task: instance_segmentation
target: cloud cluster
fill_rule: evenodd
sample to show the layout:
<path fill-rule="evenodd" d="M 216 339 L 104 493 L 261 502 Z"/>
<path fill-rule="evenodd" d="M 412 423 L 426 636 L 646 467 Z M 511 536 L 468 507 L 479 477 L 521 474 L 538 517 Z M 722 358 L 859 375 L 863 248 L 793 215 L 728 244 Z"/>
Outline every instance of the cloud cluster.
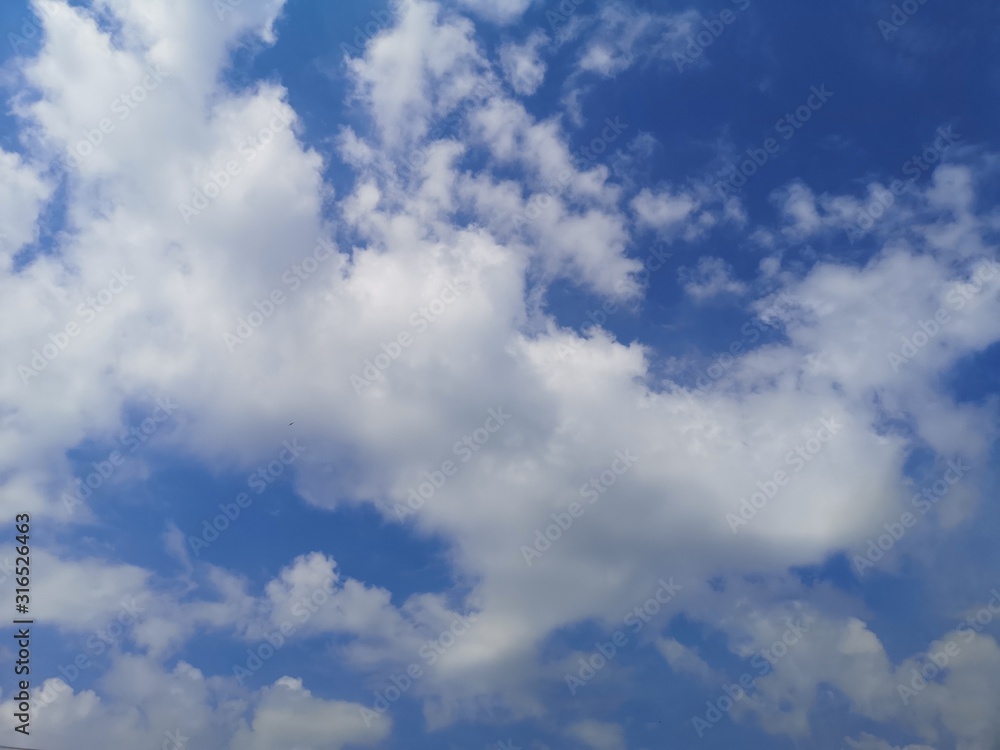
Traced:
<path fill-rule="evenodd" d="M 652 344 L 620 341 L 602 327 L 567 328 L 548 307 L 548 292 L 564 284 L 603 300 L 637 302 L 643 293 L 640 235 L 651 230 L 672 241 L 691 241 L 746 220 L 741 207 L 700 187 L 629 190 L 598 160 L 580 159 L 560 118 L 539 119 L 499 84 L 501 70 L 516 95 L 531 95 L 545 76 L 538 34 L 490 59 L 472 20 L 429 0 L 402 0 L 397 18 L 346 63 L 364 125 L 339 131 L 337 158 L 354 171 L 350 190 L 333 197 L 322 176 L 328 163 L 306 143 L 284 87 L 272 81 L 233 91 L 222 80 L 231 52 L 249 40 L 273 44 L 282 0 L 245 0 L 221 13 L 200 0 L 170 4 L 109 0 L 87 7 L 37 0 L 45 41 L 18 69 L 27 91 L 14 108 L 32 148 L 24 155 L 0 151 L 6 233 L 0 295 L 19 320 L 0 334 L 6 374 L 0 381 L 0 509 L 56 517 L 60 495 L 75 484 L 68 452 L 86 441 L 109 444 L 154 394 L 173 394 L 182 406 L 157 437 L 157 449 L 213 466 L 251 470 L 281 449 L 272 426 L 291 412 L 307 451 L 295 462 L 295 490 L 319 509 L 369 503 L 392 524 L 394 506 L 500 403 L 515 416 L 405 523 L 413 533 L 445 539 L 456 578 L 474 582 L 459 600 L 424 592 L 405 599 L 340 573 L 331 557 L 316 552 L 295 559 L 257 595 L 239 574 L 189 559 L 171 533 L 182 577 L 168 582 L 137 566 L 74 558 L 65 548 L 40 553 L 38 585 L 51 627 L 82 633 L 112 618 L 122 596 L 152 595 L 155 602 L 91 689 L 74 689 L 49 707 L 39 743 L 87 748 L 154 746 L 162 733 L 180 728 L 196 747 L 325 748 L 377 743 L 389 734 L 391 721 L 364 722 L 357 702 L 315 695 L 293 676 L 256 689 L 171 658 L 203 628 L 252 644 L 298 616 L 296 607 L 330 582 L 327 598 L 296 630 L 295 638 L 343 636 L 338 655 L 373 682 L 410 661 L 457 616 L 475 612 L 478 619 L 413 690 L 432 728 L 497 709 L 510 718 L 545 716 L 545 689 L 566 671 L 544 646 L 553 634 L 586 620 L 608 627 L 668 573 L 686 585 L 680 608 L 692 620 L 716 624 L 737 656 L 748 658 L 780 639 L 791 609 L 745 574 L 782 579 L 789 601 L 809 597 L 787 568 L 817 564 L 866 540 L 908 500 L 907 462 L 919 450 L 984 466 L 996 439 L 997 402 L 957 402 L 941 380 L 956 364 L 1000 341 L 1000 276 L 967 295 L 977 265 L 991 258 L 995 219 L 975 198 L 992 176 L 981 160 L 943 163 L 898 209 L 921 218 L 896 235 L 888 218 L 870 231 L 886 241 L 865 262 L 784 263 L 782 251 L 852 224 L 860 197 L 820 195 L 799 181 L 775 193 L 778 220 L 756 233 L 774 250 L 767 274 L 745 279 L 718 257 L 703 257 L 681 279 L 695 301 L 726 294 L 746 302 L 747 320 L 763 320 L 781 334 L 734 354 L 706 389 L 667 371 Z M 964 647 L 946 676 L 903 706 L 892 687 L 918 657 L 894 665 L 869 624 L 834 607 L 809 606 L 816 623 L 790 660 L 778 662 L 731 714 L 793 738 L 808 734 L 810 709 L 822 684 L 836 687 L 862 717 L 900 724 L 933 742 L 938 721 L 971 749 L 994 729 L 979 717 L 999 691 L 1000 649 L 987 634 Z M 698 14 L 654 18 L 611 4 L 597 10 L 596 30 L 583 24 L 578 71 L 613 78 L 643 60 L 667 60 Z M 541 560 L 525 567 L 520 548 L 626 447 L 641 457 Z M 135 279 L 39 377 L 24 383 L 15 367 L 74 318 L 80 302 L 125 264 Z M 726 519 L 814 433 L 821 418 L 844 426 L 735 538 Z M 351 377 L 454 279 L 464 292 L 360 392 Z M 283 281 L 290 262 L 311 254 L 319 237 L 329 254 L 239 347 L 227 347 L 225 336 Z M 901 369 L 886 357 L 955 294 L 963 299 L 962 311 Z M 676 672 L 713 680 L 719 669 L 679 641 L 662 640 L 659 650 Z M 36 246 L 39 215 L 58 184 L 65 193 L 65 220 L 50 249 Z M 568 735 L 596 750 L 625 747 L 620 726 L 583 720 Z M 99 124 L 147 77 L 150 65 L 168 73 L 110 132 Z M 505 23 L 528 8 L 524 1 L 487 6 L 468 0 L 463 5 Z M 68 170 L 53 170 L 95 127 L 103 136 L 90 155 Z M 212 182 L 217 194 L 193 217 L 179 209 Z M 202 586 L 196 596 L 167 593 L 171 583 Z M 97 593 L 81 594 L 81 578 L 103 582 Z M 753 601 L 738 617 L 727 614 L 744 595 Z M 704 582 L 721 577 L 732 583 L 722 594 Z M 796 302 L 775 312 L 778 294 Z"/>

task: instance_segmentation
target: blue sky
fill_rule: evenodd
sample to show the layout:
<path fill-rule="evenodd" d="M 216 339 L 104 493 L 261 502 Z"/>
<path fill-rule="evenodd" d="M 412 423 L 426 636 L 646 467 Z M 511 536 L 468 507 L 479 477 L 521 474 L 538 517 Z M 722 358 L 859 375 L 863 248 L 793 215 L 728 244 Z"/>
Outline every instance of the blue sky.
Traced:
<path fill-rule="evenodd" d="M 14 604 L 17 515 L 31 517 L 31 726 L 23 726 L 12 671 L 0 683 L 2 742 L 26 747 L 340 750 L 346 748 L 649 750 L 662 747 L 893 750 L 1000 747 L 1000 578 L 995 540 L 1000 346 L 997 7 L 984 0 L 839 3 L 462 0 L 321 3 L 304 0 L 34 0 L 0 7 L 5 105 L 0 121 L 0 296 L 5 302 L 0 435 L 3 597 Z"/>

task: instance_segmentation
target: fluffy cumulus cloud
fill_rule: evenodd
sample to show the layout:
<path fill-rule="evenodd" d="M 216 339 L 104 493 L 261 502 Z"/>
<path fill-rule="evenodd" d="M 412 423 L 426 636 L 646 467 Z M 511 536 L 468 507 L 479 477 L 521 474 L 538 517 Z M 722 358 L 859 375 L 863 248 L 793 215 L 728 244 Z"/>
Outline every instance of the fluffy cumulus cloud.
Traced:
<path fill-rule="evenodd" d="M 505 24 L 518 19 L 528 8 L 532 4 L 532 0 L 475 0 L 459 0 L 459 5 L 486 19 Z"/>
<path fill-rule="evenodd" d="M 581 742 L 586 746 L 595 750 L 622 750 L 625 746 L 623 729 L 617 725 L 589 720 L 580 722 L 568 727 L 567 733 Z"/>
<path fill-rule="evenodd" d="M 476 746 L 500 746 L 515 729 L 527 747 L 654 747 L 662 724 L 694 743 L 726 742 L 722 723 L 753 729 L 752 747 L 808 745 L 831 710 L 848 726 L 823 737 L 863 750 L 981 749 L 1000 737 L 991 709 L 1000 695 L 996 582 L 981 574 L 951 582 L 979 549 L 961 540 L 979 520 L 991 524 L 999 401 L 979 374 L 1000 338 L 996 155 L 989 145 L 945 142 L 894 188 L 892 166 L 839 182 L 816 170 L 776 180 L 778 158 L 739 194 L 714 189 L 713 170 L 731 149 L 729 128 L 674 136 L 675 107 L 653 119 L 624 82 L 632 75 L 673 82 L 677 102 L 692 100 L 669 61 L 704 21 L 701 7 L 656 13 L 625 3 L 563 3 L 557 11 L 526 2 L 399 0 L 359 50 L 327 63 L 339 45 L 325 40 L 308 70 L 339 70 L 318 89 L 296 89 L 302 71 L 262 73 L 253 60 L 278 60 L 320 28 L 353 28 L 354 17 L 300 17 L 281 0 L 33 2 L 35 37 L 9 60 L 11 133 L 0 145 L 0 294 L 12 323 L 0 328 L 0 510 L 12 533 L 21 513 L 33 519 L 32 602 L 39 629 L 71 645 L 35 667 L 31 746 L 331 749 L 433 743 L 456 727 L 477 727 Z M 865 586 L 907 572 L 929 600 L 918 636 L 894 625 Z M 642 714 L 637 705 L 670 684 L 681 714 Z M 17 692 L 3 688 L 0 724 L 16 738 Z M 320 516 L 357 530 L 326 540 L 308 526 Z M 15 546 L 6 543 L 3 590 L 13 598 Z M 365 574 L 388 554 L 410 575 Z M 745 53 L 728 31 L 705 55 Z M 556 75 L 556 100 L 531 103 Z M 440 547 L 431 576 L 421 545 Z M 304 524 L 290 539 L 284 513 Z M 108 531 L 127 522 L 127 544 Z M 594 103 L 620 88 L 610 109 Z"/>
<path fill-rule="evenodd" d="M 536 31 L 521 44 L 510 43 L 503 46 L 500 50 L 499 56 L 505 75 L 511 86 L 518 95 L 531 95 L 538 89 L 544 79 L 546 64 L 541 60 L 540 53 L 541 49 L 548 41 L 548 37 L 542 32 Z"/>
<path fill-rule="evenodd" d="M 724 294 L 739 294 L 746 290 L 746 284 L 732 277 L 732 269 L 721 258 L 702 257 L 695 269 L 682 269 L 681 277 L 684 281 L 685 292 L 696 300 L 702 300 Z"/>
<path fill-rule="evenodd" d="M 260 702 L 255 707 L 252 722 L 238 730 L 233 740 L 233 746 L 263 750 L 280 746 L 290 746 L 313 750 L 338 750 L 346 745 L 372 745 L 384 739 L 388 733 L 391 723 L 382 717 L 365 723 L 356 706 L 348 702 L 331 701 L 315 698 L 303 685 L 301 680 L 283 676 L 272 686 L 263 690 Z"/>
<path fill-rule="evenodd" d="M 594 21 L 599 31 L 588 40 L 578 62 L 578 70 L 613 78 L 635 64 L 671 59 L 673 54 L 681 50 L 686 38 L 695 30 L 695 22 L 701 17 L 695 10 L 687 10 L 673 14 L 663 14 L 640 11 L 625 3 L 609 3 L 602 6 L 598 16 Z"/>

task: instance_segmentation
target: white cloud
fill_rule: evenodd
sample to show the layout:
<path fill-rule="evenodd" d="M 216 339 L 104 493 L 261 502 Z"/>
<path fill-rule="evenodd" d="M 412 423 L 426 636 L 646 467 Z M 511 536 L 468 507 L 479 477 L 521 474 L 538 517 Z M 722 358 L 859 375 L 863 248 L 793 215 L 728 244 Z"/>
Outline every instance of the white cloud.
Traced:
<path fill-rule="evenodd" d="M 233 738 L 233 747 L 251 750 L 269 750 L 277 746 L 291 747 L 303 750 L 339 750 L 347 745 L 373 745 L 385 739 L 391 727 L 391 720 L 381 715 L 364 719 L 357 704 L 316 698 L 303 687 L 302 681 L 287 676 L 278 679 L 272 687 L 262 690 L 261 698 L 255 707 L 251 727 L 240 729 Z"/>
<path fill-rule="evenodd" d="M 0 150 L 0 223 L 4 228 L 0 235 L 0 264 L 5 269 L 10 269 L 14 257 L 21 248 L 37 239 L 38 232 L 36 222 L 42 206 L 51 194 L 52 187 L 43 180 L 30 165 L 26 164 L 19 155 Z"/>
<path fill-rule="evenodd" d="M 624 3 L 617 2 L 602 5 L 596 19 L 596 31 L 586 42 L 578 63 L 578 69 L 583 72 L 591 72 L 607 78 L 615 77 L 637 63 L 643 64 L 655 60 L 666 60 L 682 48 L 700 16 L 696 11 L 686 11 L 674 14 L 663 14 L 638 11 Z"/>
<path fill-rule="evenodd" d="M 540 51 L 549 41 L 545 32 L 535 31 L 521 44 L 508 43 L 502 46 L 499 51 L 500 61 L 507 79 L 516 93 L 522 95 L 531 95 L 538 89 L 544 79 L 547 64 L 541 59 Z"/>
<path fill-rule="evenodd" d="M 641 225 L 661 230 L 668 229 L 679 223 L 683 222 L 700 206 L 693 196 L 683 193 L 672 195 L 666 192 L 655 194 L 647 188 L 643 188 L 633 200 L 631 205 L 637 216 Z"/>
<path fill-rule="evenodd" d="M 565 81 L 562 102 L 572 122 L 580 128 L 585 122 L 583 111 L 585 100 L 594 87 L 586 80 L 594 75 L 606 79 L 613 79 L 635 65 L 644 67 L 653 63 L 663 63 L 685 47 L 696 22 L 702 17 L 697 11 L 689 10 L 671 14 L 641 11 L 627 3 L 614 2 L 601 5 L 597 13 L 589 15 L 577 12 L 569 17 L 568 21 L 557 29 L 554 44 L 558 47 L 581 39 L 574 72 Z"/>
<path fill-rule="evenodd" d="M 593 750 L 622 750 L 626 747 L 623 728 L 617 724 L 600 722 L 592 720 L 585 720 L 576 723 L 567 728 L 566 733 L 580 741 Z"/>
<path fill-rule="evenodd" d="M 532 0 L 458 0 L 461 6 L 470 10 L 482 17 L 501 24 L 508 24 L 516 20 L 530 7 Z"/>
<path fill-rule="evenodd" d="M 780 203 L 780 207 L 784 216 L 790 223 L 784 231 L 794 237 L 804 237 L 813 234 L 821 226 L 822 222 L 816 206 L 815 198 L 810 190 L 804 185 L 800 183 L 794 183 L 776 194 L 776 198 Z"/>
<path fill-rule="evenodd" d="M 954 166 L 938 172 L 924 202 L 938 209 L 863 266 L 829 262 L 794 271 L 771 264 L 767 288 L 797 301 L 770 317 L 786 337 L 756 349 L 736 328 L 732 339 L 742 347 L 703 390 L 685 388 L 653 370 L 654 351 L 594 328 L 582 335 L 563 329 L 533 301 L 557 278 L 607 298 L 636 298 L 628 205 L 649 228 L 671 227 L 707 203 L 702 192 L 625 194 L 602 165 L 576 163 L 558 120 L 538 121 L 513 99 L 472 93 L 493 76 L 469 22 L 417 0 L 404 2 L 401 24 L 376 38 L 350 68 L 375 134 L 345 130 L 340 145 L 359 175 L 353 189 L 334 197 L 322 180 L 323 160 L 299 141 L 294 118 L 249 160 L 238 144 L 290 110 L 283 88 L 266 84 L 233 94 L 217 84 L 229 49 L 248 33 L 266 39 L 280 5 L 253 2 L 220 26 L 193 0 L 163 23 L 142 4 L 122 6 L 129 44 L 119 49 L 84 14 L 67 8 L 48 25 L 48 41 L 23 74 L 41 98 L 16 109 L 24 124 L 38 130 L 44 158 L 74 143 L 151 62 L 169 68 L 172 76 L 121 124 L 68 182 L 68 227 L 52 255 L 35 258 L 19 275 L 0 268 L 0 293 L 20 319 L 0 334 L 7 375 L 0 382 L 3 505 L 60 517 L 59 496 L 71 481 L 67 452 L 87 440 L 112 447 L 128 422 L 120 415 L 154 394 L 175 394 L 182 408 L 156 445 L 212 467 L 251 472 L 281 449 L 273 426 L 291 413 L 307 451 L 295 466 L 295 490 L 317 507 L 369 502 L 395 523 L 392 508 L 446 458 L 458 462 L 453 444 L 480 427 L 489 407 L 509 410 L 511 421 L 406 523 L 446 541 L 457 578 L 476 583 L 459 609 L 438 595 L 416 594 L 394 608 L 390 593 L 339 573 L 332 558 L 314 553 L 295 560 L 256 598 L 240 576 L 195 561 L 192 574 L 212 597 L 182 601 L 165 596 L 135 628 L 131 641 L 145 656 L 120 655 L 96 691 L 77 691 L 52 707 L 48 745 L 148 747 L 184 716 L 197 726 L 199 747 L 222 747 L 239 732 L 240 746 L 265 747 L 291 730 L 305 748 L 329 731 L 336 743 L 377 742 L 388 729 L 360 727 L 345 703 L 311 695 L 292 677 L 253 697 L 184 663 L 168 674 L 158 664 L 203 627 L 244 641 L 289 612 L 298 598 L 333 575 L 331 601 L 302 632 L 348 634 L 348 663 L 366 672 L 405 662 L 460 609 L 481 615 L 415 692 L 433 726 L 502 706 L 513 717 L 544 715 L 543 689 L 554 670 L 538 656 L 551 633 L 582 620 L 608 621 L 652 589 L 661 574 L 692 582 L 735 571 L 777 574 L 865 541 L 907 496 L 903 467 L 918 447 L 985 460 L 996 434 L 993 407 L 956 402 L 939 384 L 950 366 L 1000 340 L 998 287 L 988 286 L 898 373 L 885 356 L 961 289 L 988 238 L 989 218 L 975 214 L 976 169 Z M 764 708 L 802 694 L 791 712 L 770 712 L 772 730 L 802 734 L 816 686 L 827 679 L 873 716 L 920 722 L 886 702 L 891 668 L 880 641 L 862 620 L 839 617 L 818 628 L 809 672 L 799 680 L 789 662 L 759 700 Z M 996 644 L 983 637 L 948 684 L 967 704 L 934 687 L 921 694 L 930 714 L 972 743 L 988 731 L 969 714 L 993 706 Z M 521 550 L 626 448 L 640 459 L 536 565 L 527 568 Z M 28 384 L 15 368 L 77 315 L 75 308 L 124 264 L 135 282 Z M 831 417 L 844 429 L 735 537 L 725 519 Z M 146 570 L 85 561 L 81 568 L 103 578 L 101 597 L 47 613 L 66 630 L 92 626 L 132 584 L 154 589 Z M 588 40 L 583 67 L 611 76 L 648 54 L 635 47 L 652 26 L 610 10 L 609 38 Z M 802 188 L 785 202 L 792 233 L 772 232 L 775 254 L 828 219 L 832 208 Z M 720 259 L 705 257 L 686 281 L 695 298 L 751 292 Z M 275 288 L 287 299 L 232 355 L 223 340 Z M 241 168 L 219 196 L 187 222 L 177 207 L 234 159 Z M 772 638 L 786 612 L 762 607 L 762 615 L 720 628 L 758 647 Z M 358 394 L 350 381 L 401 332 L 415 333 L 413 344 Z M 692 583 L 677 608 L 716 624 L 732 599 Z M 25 197 L 17 237 L 32 238 L 45 188 L 8 160 Z M 283 276 L 325 237 L 352 237 L 294 289 Z M 456 277 L 468 290 L 419 330 L 410 320 Z M 65 554 L 57 573 L 39 579 L 55 608 L 79 583 Z M 600 749 L 619 746 L 618 730 L 587 722 L 576 728 Z M 511 223 L 563 176 L 566 182 L 523 227 Z M 437 123 L 465 106 L 449 131 L 432 135 Z M 486 165 L 473 173 L 462 160 L 472 150 Z M 154 729 L 137 724 L 139 710 L 155 713 Z M 425 145 L 412 172 L 396 168 Z M 108 500 L 99 493 L 87 505 L 97 515 Z"/>
<path fill-rule="evenodd" d="M 848 747 L 854 750 L 935 750 L 930 745 L 907 745 L 904 747 L 894 745 L 873 735 L 866 733 L 862 733 L 856 741 L 847 737 L 846 742 Z"/>
<path fill-rule="evenodd" d="M 182 660 L 170 673 L 142 657 L 115 656 L 110 669 L 101 677 L 99 690 L 76 690 L 61 679 L 50 679 L 36 687 L 35 696 L 45 703 L 34 709 L 30 736 L 42 747 L 72 746 L 84 750 L 97 750 L 111 743 L 119 747 L 251 748 L 265 750 L 279 745 L 307 750 L 338 750 L 347 745 L 373 745 L 386 738 L 392 726 L 391 719 L 380 715 L 363 719 L 360 704 L 314 697 L 298 679 L 285 677 L 249 696 L 234 688 L 232 680 L 208 677 Z M 3 702 L 4 715 L 0 720 L 5 732 L 14 732 L 14 701 L 9 699 Z"/>
<path fill-rule="evenodd" d="M 467 19 L 445 14 L 437 4 L 420 0 L 401 0 L 398 25 L 385 30 L 369 42 L 364 56 L 350 59 L 349 64 L 356 86 L 356 96 L 370 108 L 384 143 L 389 146 L 407 146 L 427 133 L 429 119 L 436 115 L 446 115 L 471 96 L 488 66 L 475 45 L 473 24 Z"/>
<path fill-rule="evenodd" d="M 747 289 L 746 284 L 734 278 L 732 274 L 733 270 L 730 265 L 720 258 L 710 257 L 702 257 L 694 269 L 682 269 L 679 275 L 683 283 L 684 289 L 687 294 L 697 301 L 701 301 L 726 294 L 739 295 L 744 293 Z"/>
<path fill-rule="evenodd" d="M 107 626 L 122 611 L 132 611 L 128 606 L 135 602 L 141 610 L 147 602 L 149 573 L 137 566 L 116 564 L 94 559 L 80 559 L 70 562 L 39 549 L 32 556 L 32 584 L 34 595 L 32 609 L 39 619 L 68 631 L 82 631 Z"/>
<path fill-rule="evenodd" d="M 690 675 L 705 683 L 713 683 L 717 681 L 716 673 L 698 654 L 696 649 L 685 646 L 673 638 L 663 638 L 656 641 L 656 646 L 673 670 L 678 673 Z"/>

